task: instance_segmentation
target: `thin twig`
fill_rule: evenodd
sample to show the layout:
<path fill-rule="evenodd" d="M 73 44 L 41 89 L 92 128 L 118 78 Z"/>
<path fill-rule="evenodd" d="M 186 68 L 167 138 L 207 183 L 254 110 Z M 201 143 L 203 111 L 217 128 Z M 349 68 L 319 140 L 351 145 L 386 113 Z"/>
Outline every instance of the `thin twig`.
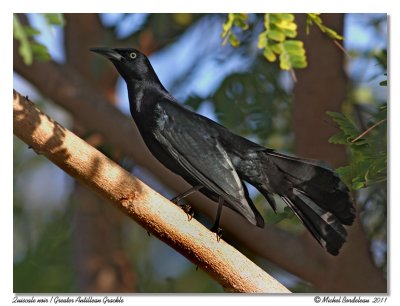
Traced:
<path fill-rule="evenodd" d="M 289 70 L 292 78 L 295 83 L 297 83 L 297 79 L 294 69 L 291 69 Z"/>
<path fill-rule="evenodd" d="M 352 58 L 352 57 L 344 47 L 336 40 L 333 41 L 336 46 L 342 51 L 343 51 L 343 52 L 348 58 Z"/>
<path fill-rule="evenodd" d="M 388 119 L 383 119 L 381 120 L 370 127 L 354 139 L 350 142 L 354 143 L 355 142 L 364 136 L 376 127 L 386 121 Z"/>

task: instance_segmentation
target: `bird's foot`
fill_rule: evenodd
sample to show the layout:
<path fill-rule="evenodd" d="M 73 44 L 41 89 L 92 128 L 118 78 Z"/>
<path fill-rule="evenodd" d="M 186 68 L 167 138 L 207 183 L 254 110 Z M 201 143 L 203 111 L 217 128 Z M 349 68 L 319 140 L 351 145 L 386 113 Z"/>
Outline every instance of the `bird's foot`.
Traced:
<path fill-rule="evenodd" d="M 213 226 L 210 230 L 215 233 L 217 238 L 217 242 L 219 242 L 222 236 L 222 232 L 223 232 L 221 228 L 217 226 Z"/>
<path fill-rule="evenodd" d="M 194 216 L 194 210 L 191 205 L 187 204 L 182 204 L 184 205 L 179 205 L 183 211 L 187 214 L 188 220 L 189 222 Z"/>
<path fill-rule="evenodd" d="M 174 203 L 175 204 L 181 206 L 179 205 L 180 197 L 178 196 L 175 197 L 170 200 L 170 201 Z"/>
<path fill-rule="evenodd" d="M 188 220 L 189 222 L 194 216 L 194 211 L 190 204 L 180 204 L 181 199 L 180 198 L 179 196 L 172 199 L 171 198 L 171 202 L 175 203 L 177 205 L 187 214 Z"/>

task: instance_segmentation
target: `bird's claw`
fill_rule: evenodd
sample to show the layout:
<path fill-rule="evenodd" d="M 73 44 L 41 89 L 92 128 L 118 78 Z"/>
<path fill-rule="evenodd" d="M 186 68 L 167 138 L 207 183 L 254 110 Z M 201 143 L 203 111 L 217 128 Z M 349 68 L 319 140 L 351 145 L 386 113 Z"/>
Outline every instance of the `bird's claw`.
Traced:
<path fill-rule="evenodd" d="M 212 226 L 211 231 L 215 233 L 217 238 L 217 242 L 219 242 L 221 240 L 222 234 L 222 229 L 219 227 L 213 227 Z"/>
<path fill-rule="evenodd" d="M 188 204 L 183 204 L 185 205 L 180 205 L 180 206 L 185 213 L 187 214 L 188 220 L 189 222 L 194 216 L 194 211 L 192 207 Z"/>
<path fill-rule="evenodd" d="M 179 197 L 178 196 L 173 198 L 171 200 L 169 200 L 175 204 L 180 206 L 179 203 Z"/>
<path fill-rule="evenodd" d="M 176 204 L 177 205 L 187 214 L 188 220 L 189 222 L 194 216 L 194 211 L 190 204 L 181 204 L 179 203 L 181 199 L 178 198 L 180 197 L 176 197 L 170 200 L 170 201 Z"/>

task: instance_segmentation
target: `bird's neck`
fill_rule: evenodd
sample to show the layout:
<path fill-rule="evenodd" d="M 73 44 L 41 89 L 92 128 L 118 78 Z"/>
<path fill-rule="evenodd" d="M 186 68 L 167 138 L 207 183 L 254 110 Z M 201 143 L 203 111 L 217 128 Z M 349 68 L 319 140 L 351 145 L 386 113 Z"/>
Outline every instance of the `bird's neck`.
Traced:
<path fill-rule="evenodd" d="M 127 82 L 129 99 L 130 107 L 130 111 L 133 117 L 136 118 L 136 115 L 151 111 L 159 99 L 159 98 L 168 93 L 161 83 L 149 82 L 140 80 L 136 80 L 132 82 Z"/>

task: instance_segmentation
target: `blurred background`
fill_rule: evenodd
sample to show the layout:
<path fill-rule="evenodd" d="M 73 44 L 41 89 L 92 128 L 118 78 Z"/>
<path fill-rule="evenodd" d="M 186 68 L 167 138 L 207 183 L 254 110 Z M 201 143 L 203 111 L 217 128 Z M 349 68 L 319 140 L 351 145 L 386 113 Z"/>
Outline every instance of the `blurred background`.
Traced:
<path fill-rule="evenodd" d="M 102 99 L 112 104 L 126 116 L 130 116 L 125 84 L 111 64 L 88 51 L 89 47 L 134 47 L 147 54 L 162 83 L 180 102 L 193 110 L 219 122 L 235 132 L 256 142 L 283 152 L 325 161 L 335 168 L 342 167 L 339 172 L 352 190 L 358 213 L 356 222 L 349 230 L 348 242 L 338 257 L 331 257 L 311 239 L 300 222 L 279 203 L 278 215 L 266 207 L 264 198 L 250 187 L 251 196 L 266 220 L 268 236 L 262 240 L 252 238 L 239 242 L 234 239 L 234 233 L 228 233 L 225 239 L 294 292 L 387 292 L 387 246 L 386 114 L 387 92 L 386 84 L 387 16 L 383 14 L 321 14 L 322 23 L 344 37 L 343 49 L 315 24 L 307 27 L 306 14 L 294 14 L 298 37 L 304 43 L 307 59 L 307 68 L 283 71 L 278 62 L 270 63 L 258 48 L 258 37 L 264 26 L 264 14 L 247 15 L 248 30 L 238 27 L 231 29 L 241 43 L 234 48 L 230 43 L 224 44 L 221 35 L 228 14 L 20 14 L 14 16 L 14 89 L 27 96 L 45 112 L 168 198 L 174 197 L 183 186 L 166 170 L 153 164 L 140 143 L 134 152 L 116 146 L 110 137 L 99 132 L 97 126 L 102 124 L 82 105 L 88 100 Z M 218 293 L 223 291 L 220 285 L 174 250 L 152 236 L 113 207 L 82 186 L 46 159 L 37 155 L 14 136 L 14 271 L 13 278 L 14 292 L 135 292 L 150 293 L 161 292 Z M 205 212 L 196 209 L 196 218 L 209 227 L 212 223 Z M 142 140 L 133 136 L 127 140 L 134 146 Z M 117 134 L 119 121 L 108 129 Z M 327 111 L 337 112 L 336 117 L 328 116 Z M 360 141 L 352 142 L 357 134 L 361 135 Z M 329 142 L 330 137 L 339 133 L 337 137 Z M 70 100 L 63 99 L 67 92 Z"/>

